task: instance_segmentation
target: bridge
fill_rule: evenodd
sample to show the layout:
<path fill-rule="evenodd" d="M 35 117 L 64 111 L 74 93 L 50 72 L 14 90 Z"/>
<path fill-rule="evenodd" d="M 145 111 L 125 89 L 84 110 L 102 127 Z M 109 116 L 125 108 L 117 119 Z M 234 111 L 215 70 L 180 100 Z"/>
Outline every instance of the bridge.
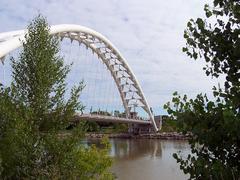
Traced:
<path fill-rule="evenodd" d="M 128 64 L 126 60 L 119 51 L 106 37 L 99 33 L 89 28 L 79 25 L 65 24 L 55 25 L 50 27 L 50 34 L 59 37 L 61 40 L 66 39 L 70 39 L 71 42 L 77 42 L 81 45 L 83 45 L 88 49 L 90 49 L 105 66 L 109 72 L 117 88 L 122 104 L 124 108 L 124 117 L 118 117 L 111 115 L 106 116 L 106 115 L 87 113 L 76 113 L 76 119 L 80 120 L 97 121 L 111 122 L 118 123 L 125 123 L 132 124 L 131 128 L 132 127 L 137 128 L 141 126 L 151 127 L 153 131 L 157 132 L 160 126 L 156 124 L 153 114 L 136 77 Z M 24 40 L 25 34 L 28 32 L 25 30 L 19 30 L 17 31 L 12 31 L 8 32 L 0 33 L 0 58 L 2 63 L 10 53 L 21 47 Z M 148 115 L 147 119 L 140 118 L 135 111 L 136 107 L 140 108 Z"/>
<path fill-rule="evenodd" d="M 102 115 L 94 114 L 86 114 L 76 113 L 75 118 L 76 121 L 83 120 L 99 122 L 104 122 L 119 123 L 136 124 L 143 124 L 147 125 L 151 124 L 151 121 L 147 120 L 136 119 L 130 118 L 118 117 Z"/>

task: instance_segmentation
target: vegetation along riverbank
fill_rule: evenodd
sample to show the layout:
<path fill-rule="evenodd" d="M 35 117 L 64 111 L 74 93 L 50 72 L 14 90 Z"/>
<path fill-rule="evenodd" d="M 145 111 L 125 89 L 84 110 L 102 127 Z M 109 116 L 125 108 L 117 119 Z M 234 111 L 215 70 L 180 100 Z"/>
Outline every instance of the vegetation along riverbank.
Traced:
<path fill-rule="evenodd" d="M 146 139 L 156 139 L 173 140 L 188 140 L 190 136 L 189 134 L 185 135 L 181 133 L 175 132 L 166 132 L 151 134 L 140 134 L 136 135 L 128 133 L 108 133 L 110 134 L 104 133 L 97 133 L 91 132 L 93 133 L 87 133 L 84 135 L 88 138 L 102 138 L 106 136 L 109 138 L 118 138 L 135 139 L 141 139 L 139 138 Z"/>

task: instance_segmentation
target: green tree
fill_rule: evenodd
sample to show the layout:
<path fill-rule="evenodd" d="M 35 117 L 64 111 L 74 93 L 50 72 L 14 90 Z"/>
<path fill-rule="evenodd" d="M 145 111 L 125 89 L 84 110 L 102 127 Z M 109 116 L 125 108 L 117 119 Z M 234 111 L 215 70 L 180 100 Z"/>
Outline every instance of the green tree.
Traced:
<path fill-rule="evenodd" d="M 85 148 L 80 143 L 80 139 L 84 133 L 83 129 L 84 125 L 81 124 L 69 133 L 64 134 L 60 133 L 69 125 L 69 120 L 73 119 L 76 110 L 82 111 L 83 107 L 78 100 L 82 89 L 84 87 L 82 82 L 71 89 L 70 98 L 66 100 L 65 94 L 66 90 L 66 84 L 65 80 L 67 75 L 70 70 L 70 65 L 64 65 L 63 58 L 59 56 L 59 42 L 58 38 L 50 35 L 50 30 L 45 18 L 39 16 L 32 21 L 28 27 L 28 32 L 23 43 L 23 49 L 19 56 L 19 59 L 12 59 L 12 75 L 13 81 L 10 87 L 6 88 L 1 85 L 0 94 L 0 179 L 112 179 L 112 175 L 107 171 L 111 164 L 111 158 L 108 156 L 109 144 L 104 142 L 106 148 L 100 150 L 95 147 Z"/>
<path fill-rule="evenodd" d="M 99 132 L 100 131 L 100 127 L 98 123 L 97 122 L 93 122 L 89 121 L 85 123 L 85 126 L 88 132 Z"/>
<path fill-rule="evenodd" d="M 192 152 L 186 159 L 176 154 L 174 156 L 180 164 L 180 168 L 186 173 L 190 175 L 190 179 L 239 179 L 240 177 L 240 85 L 240 22 L 240 2 L 237 0 L 213 0 L 213 6 L 205 5 L 205 9 L 206 19 L 198 18 L 195 20 L 191 19 L 187 24 L 187 28 L 184 33 L 184 37 L 186 40 L 186 46 L 182 50 L 189 56 L 194 59 L 204 59 L 206 63 L 205 71 L 207 76 L 218 78 L 221 76 L 226 78 L 223 86 L 213 87 L 214 100 L 210 100 L 205 94 L 200 94 L 194 99 L 188 99 L 186 95 L 182 97 L 175 92 L 171 103 L 169 102 L 164 106 L 173 117 L 177 119 L 181 128 L 186 133 L 190 132 L 193 136 L 189 141 Z"/>

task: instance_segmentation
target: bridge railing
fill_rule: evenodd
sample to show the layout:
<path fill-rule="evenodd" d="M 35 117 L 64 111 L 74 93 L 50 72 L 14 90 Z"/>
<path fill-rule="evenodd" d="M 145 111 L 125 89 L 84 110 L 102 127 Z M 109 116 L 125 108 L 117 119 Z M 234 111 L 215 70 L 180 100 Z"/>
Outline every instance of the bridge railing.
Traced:
<path fill-rule="evenodd" d="M 111 117 L 117 118 L 121 119 L 119 118 L 133 119 L 147 121 L 151 120 L 150 119 L 145 117 L 136 116 L 128 118 L 127 117 L 127 116 L 122 114 L 116 115 L 115 115 L 111 113 L 94 112 L 94 113 L 85 114 L 85 112 L 83 115 L 98 116 L 104 116 L 108 117 L 106 116 Z"/>

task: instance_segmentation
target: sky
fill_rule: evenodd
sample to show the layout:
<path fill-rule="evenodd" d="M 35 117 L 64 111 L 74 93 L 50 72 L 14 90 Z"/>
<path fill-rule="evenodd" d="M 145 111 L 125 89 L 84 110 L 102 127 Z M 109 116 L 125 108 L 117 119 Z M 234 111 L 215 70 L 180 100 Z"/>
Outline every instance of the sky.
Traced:
<path fill-rule="evenodd" d="M 171 100 L 173 91 L 177 91 L 181 94 L 188 94 L 191 98 L 197 94 L 202 92 L 210 94 L 212 86 L 216 84 L 216 80 L 206 77 L 203 69 L 204 63 L 202 60 L 196 61 L 188 58 L 181 50 L 185 43 L 183 36 L 183 32 L 189 19 L 191 18 L 204 17 L 204 13 L 203 9 L 205 3 L 211 3 L 211 0 L 170 0 L 166 1 L 160 0 L 36 0 L 32 1 L 28 0 L 0 0 L 0 32 L 24 29 L 33 17 L 40 13 L 47 17 L 49 24 L 79 24 L 93 29 L 99 32 L 105 36 L 115 45 L 125 58 L 139 81 L 145 95 L 149 104 L 153 108 L 156 113 L 165 113 L 162 109 L 163 104 Z"/>

